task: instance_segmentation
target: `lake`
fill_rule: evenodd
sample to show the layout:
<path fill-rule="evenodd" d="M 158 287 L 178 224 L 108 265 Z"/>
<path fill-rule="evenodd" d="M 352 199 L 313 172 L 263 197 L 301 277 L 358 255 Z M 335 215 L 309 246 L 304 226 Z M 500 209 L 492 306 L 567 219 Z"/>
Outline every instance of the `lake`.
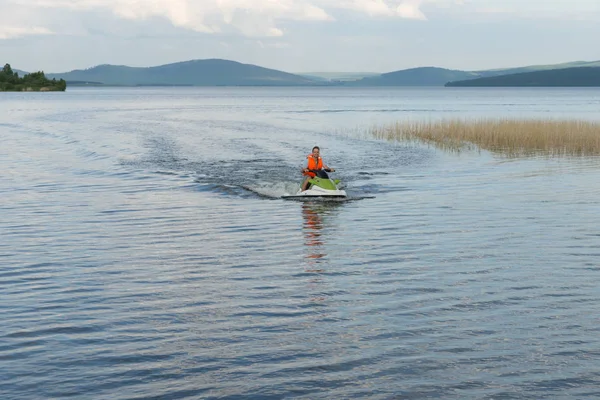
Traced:
<path fill-rule="evenodd" d="M 600 158 L 510 158 L 475 149 L 452 153 L 423 145 L 375 140 L 368 128 L 398 121 L 449 118 L 512 117 L 600 119 L 600 92 L 596 89 L 307 88 L 70 88 L 64 93 L 3 93 L 0 97 L 0 377 L 0 399 L 13 399 L 493 399 L 599 398 L 600 390 Z M 320 146 L 325 163 L 335 168 L 351 199 L 343 202 L 305 202 L 284 200 L 280 196 L 297 191 L 302 178 L 300 170 L 314 145 Z"/>

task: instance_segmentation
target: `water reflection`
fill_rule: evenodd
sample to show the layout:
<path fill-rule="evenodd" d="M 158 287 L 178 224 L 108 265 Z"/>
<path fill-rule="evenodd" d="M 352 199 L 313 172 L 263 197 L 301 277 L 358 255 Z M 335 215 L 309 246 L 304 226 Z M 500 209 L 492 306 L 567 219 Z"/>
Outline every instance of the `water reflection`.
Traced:
<path fill-rule="evenodd" d="M 326 273 L 329 262 L 327 255 L 327 239 L 332 233 L 332 214 L 339 205 L 334 203 L 330 204 L 323 202 L 302 202 L 303 225 L 302 229 L 304 237 L 306 266 L 305 264 L 305 272 L 311 274 L 308 284 L 307 290 L 311 304 L 322 304 L 327 300 L 331 287 L 322 280 Z"/>
<path fill-rule="evenodd" d="M 339 207 L 340 203 L 312 202 L 305 202 L 302 204 L 303 226 L 304 241 L 306 248 L 306 253 L 305 257 L 308 262 L 307 272 L 323 272 L 323 264 L 326 260 L 326 238 L 329 226 L 327 226 L 328 220 L 332 213 Z"/>

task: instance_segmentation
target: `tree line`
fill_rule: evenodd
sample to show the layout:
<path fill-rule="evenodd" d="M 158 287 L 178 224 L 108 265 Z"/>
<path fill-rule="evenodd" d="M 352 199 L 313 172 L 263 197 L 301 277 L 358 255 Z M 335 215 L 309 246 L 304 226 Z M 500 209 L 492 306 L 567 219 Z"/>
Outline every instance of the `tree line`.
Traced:
<path fill-rule="evenodd" d="M 51 80 L 47 79 L 43 71 L 26 74 L 22 77 L 19 77 L 18 73 L 13 71 L 10 64 L 5 64 L 3 68 L 0 72 L 0 91 L 26 91 L 30 90 L 35 91 L 43 90 L 54 91 L 65 91 L 67 85 L 65 80 L 61 79 L 57 81 L 55 78 Z"/>

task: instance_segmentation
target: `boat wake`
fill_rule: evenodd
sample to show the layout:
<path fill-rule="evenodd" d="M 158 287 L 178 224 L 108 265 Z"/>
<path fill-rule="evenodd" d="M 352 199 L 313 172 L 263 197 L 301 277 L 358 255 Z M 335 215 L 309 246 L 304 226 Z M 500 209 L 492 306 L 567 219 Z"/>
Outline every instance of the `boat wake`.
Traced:
<path fill-rule="evenodd" d="M 257 183 L 249 185 L 242 185 L 241 187 L 246 190 L 255 194 L 261 197 L 272 199 L 278 199 L 284 196 L 292 193 L 296 193 L 300 189 L 300 184 L 296 182 L 283 181 L 281 182 L 267 182 Z"/>

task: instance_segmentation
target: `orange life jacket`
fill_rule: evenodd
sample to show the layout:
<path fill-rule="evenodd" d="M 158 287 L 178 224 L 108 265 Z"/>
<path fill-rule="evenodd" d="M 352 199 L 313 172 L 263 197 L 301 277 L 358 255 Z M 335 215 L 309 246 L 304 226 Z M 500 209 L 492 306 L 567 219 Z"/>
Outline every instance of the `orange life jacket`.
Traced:
<path fill-rule="evenodd" d="M 323 168 L 323 162 L 321 157 L 319 155 L 318 159 L 319 160 L 315 162 L 314 158 L 311 154 L 307 156 L 308 162 L 307 169 L 312 170 L 319 170 Z M 305 175 L 308 175 L 312 177 L 314 177 L 317 175 L 313 172 L 306 172 Z"/>

